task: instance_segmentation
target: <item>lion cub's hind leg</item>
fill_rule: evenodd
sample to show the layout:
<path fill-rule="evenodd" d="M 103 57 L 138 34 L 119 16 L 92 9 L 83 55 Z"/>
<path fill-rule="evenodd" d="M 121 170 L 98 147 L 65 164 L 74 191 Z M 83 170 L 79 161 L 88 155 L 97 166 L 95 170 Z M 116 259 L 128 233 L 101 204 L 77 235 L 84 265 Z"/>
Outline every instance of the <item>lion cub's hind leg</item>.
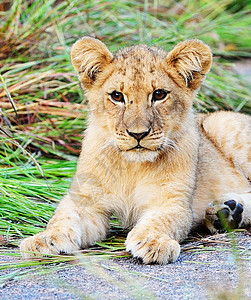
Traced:
<path fill-rule="evenodd" d="M 211 233 L 221 232 L 242 227 L 243 226 L 247 226 L 251 225 L 251 193 L 241 194 L 233 193 L 229 193 L 224 195 L 218 200 L 211 202 L 206 210 L 205 215 L 205 226 L 209 229 Z"/>
<path fill-rule="evenodd" d="M 236 173 L 246 179 L 246 188 L 243 189 L 247 192 L 245 193 L 242 192 L 238 193 L 230 193 L 224 194 L 215 201 L 211 202 L 206 210 L 205 219 L 205 224 L 212 233 L 219 231 L 238 228 L 242 226 L 246 226 L 251 225 L 251 196 L 249 183 L 251 179 L 251 162 L 250 158 L 251 144 L 251 117 L 246 115 L 223 111 L 204 116 L 201 124 L 205 136 L 209 139 L 225 160 L 227 162 L 236 170 Z"/>
<path fill-rule="evenodd" d="M 251 151 L 251 116 L 232 112 L 220 111 L 220 112 L 209 114 L 211 115 L 206 115 L 202 121 L 202 126 L 205 136 L 210 139 L 216 148 L 232 163 L 235 168 L 249 180 L 251 180 L 251 159 L 250 155 Z"/>

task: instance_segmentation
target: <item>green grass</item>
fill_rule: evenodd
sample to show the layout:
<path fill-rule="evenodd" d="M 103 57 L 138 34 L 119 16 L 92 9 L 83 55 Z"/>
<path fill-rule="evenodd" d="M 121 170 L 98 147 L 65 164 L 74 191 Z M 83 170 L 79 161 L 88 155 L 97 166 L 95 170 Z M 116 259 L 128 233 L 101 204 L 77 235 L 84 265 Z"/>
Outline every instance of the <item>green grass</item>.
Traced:
<path fill-rule="evenodd" d="M 179 42 L 187 39 L 198 38 L 209 44 L 215 56 L 213 66 L 194 105 L 196 110 L 205 112 L 223 109 L 251 113 L 250 84 L 235 73 L 232 67 L 232 59 L 251 58 L 250 24 L 251 20 L 251 3 L 244 0 L 237 5 L 233 0 L 183 1 L 132 1 L 76 0 L 70 1 L 40 0 L 30 1 L 13 0 L 10 8 L 0 12 L 0 198 L 0 245 L 17 245 L 21 238 L 37 233 L 45 227 L 61 197 L 66 193 L 75 170 L 77 158 L 80 151 L 81 141 L 86 124 L 87 105 L 70 61 L 70 46 L 82 35 L 92 35 L 104 41 L 112 51 L 140 43 L 162 47 L 168 51 Z M 123 239 L 111 246 L 109 240 L 97 246 L 100 252 L 123 251 Z"/>

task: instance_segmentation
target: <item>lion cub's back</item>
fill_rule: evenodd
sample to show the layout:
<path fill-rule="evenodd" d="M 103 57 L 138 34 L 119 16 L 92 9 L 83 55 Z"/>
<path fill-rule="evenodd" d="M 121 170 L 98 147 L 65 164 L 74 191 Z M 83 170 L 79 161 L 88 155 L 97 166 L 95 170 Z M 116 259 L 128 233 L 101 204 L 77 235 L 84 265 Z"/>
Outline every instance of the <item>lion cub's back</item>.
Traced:
<path fill-rule="evenodd" d="M 229 112 L 225 111 L 221 111 L 206 115 L 201 115 L 199 116 L 202 132 L 213 144 L 223 155 L 227 157 L 229 161 L 243 173 L 247 179 L 251 180 L 251 116 L 246 115 L 239 113 Z"/>

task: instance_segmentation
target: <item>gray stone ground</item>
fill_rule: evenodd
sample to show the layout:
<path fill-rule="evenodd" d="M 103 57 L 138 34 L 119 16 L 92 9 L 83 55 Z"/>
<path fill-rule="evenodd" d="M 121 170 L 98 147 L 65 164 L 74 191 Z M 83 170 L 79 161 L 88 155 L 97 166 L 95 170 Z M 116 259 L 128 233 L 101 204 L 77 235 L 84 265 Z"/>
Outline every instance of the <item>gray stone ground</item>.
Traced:
<path fill-rule="evenodd" d="M 94 260 L 84 259 L 82 265 L 75 266 L 68 263 L 68 268 L 37 276 L 32 275 L 18 280 L 10 280 L 0 285 L 0 299 L 86 299 L 206 299 L 213 299 L 223 293 L 225 297 L 219 299 L 251 299 L 251 231 L 237 232 L 234 239 L 237 243 L 236 251 L 230 238 L 224 234 L 204 237 L 192 242 L 188 241 L 182 245 L 181 256 L 177 262 L 167 265 L 143 265 L 131 258 L 123 258 Z M 0 256 L 1 263 L 21 259 L 8 256 Z M 2 276 L 17 270 L 0 270 Z"/>

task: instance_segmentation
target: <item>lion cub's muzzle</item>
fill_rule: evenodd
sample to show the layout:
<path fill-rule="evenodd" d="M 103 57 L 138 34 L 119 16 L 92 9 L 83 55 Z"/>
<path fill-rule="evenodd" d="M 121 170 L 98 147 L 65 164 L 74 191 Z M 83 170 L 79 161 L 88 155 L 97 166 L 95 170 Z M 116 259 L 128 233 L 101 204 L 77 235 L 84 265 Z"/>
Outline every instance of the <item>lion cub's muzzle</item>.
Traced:
<path fill-rule="evenodd" d="M 126 130 L 129 136 L 133 137 L 137 142 L 137 145 L 133 147 L 130 149 L 128 150 L 138 149 L 146 148 L 144 147 L 140 144 L 140 141 L 144 139 L 147 135 L 148 136 L 151 130 L 151 129 L 150 127 L 147 131 L 141 132 L 140 133 L 132 132 L 127 129 Z"/>
<path fill-rule="evenodd" d="M 159 154 L 159 150 L 163 141 L 163 134 L 161 131 L 155 132 L 151 126 L 148 130 L 142 130 L 139 132 L 131 131 L 127 128 L 123 131 L 118 132 L 116 135 L 117 145 L 119 149 L 123 152 L 127 160 L 132 161 L 138 161 L 142 162 L 149 161 L 154 161 Z"/>
<path fill-rule="evenodd" d="M 148 128 L 150 129 L 144 132 L 139 133 L 131 132 L 128 130 L 126 130 L 128 134 L 137 140 L 138 144 L 140 144 L 140 141 L 150 133 L 151 129 L 152 128 Z"/>

